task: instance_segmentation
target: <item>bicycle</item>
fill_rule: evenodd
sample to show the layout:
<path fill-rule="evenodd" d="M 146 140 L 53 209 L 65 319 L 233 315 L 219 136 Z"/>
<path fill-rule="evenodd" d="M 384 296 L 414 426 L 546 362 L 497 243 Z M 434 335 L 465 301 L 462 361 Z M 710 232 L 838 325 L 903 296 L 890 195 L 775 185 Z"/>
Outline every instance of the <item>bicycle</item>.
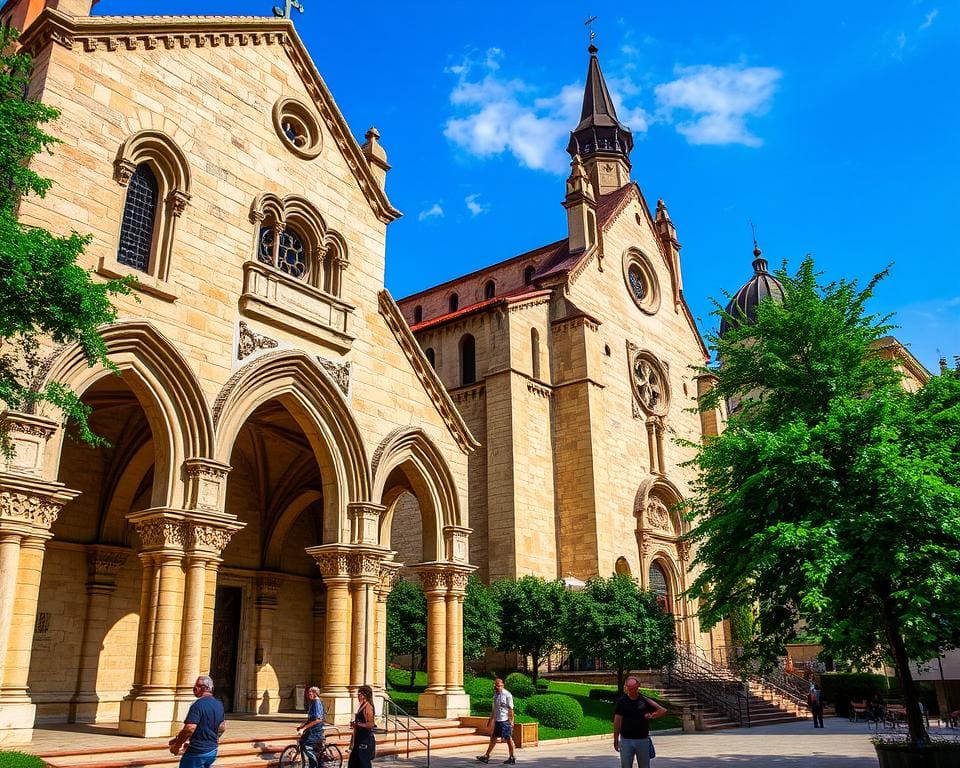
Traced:
<path fill-rule="evenodd" d="M 326 737 L 315 745 L 308 745 L 304 748 L 299 741 L 284 748 L 280 755 L 278 763 L 279 768 L 309 768 L 310 763 L 304 749 L 309 749 L 316 755 L 319 768 L 341 768 L 343 763 L 342 753 L 338 746 L 328 741 Z"/>

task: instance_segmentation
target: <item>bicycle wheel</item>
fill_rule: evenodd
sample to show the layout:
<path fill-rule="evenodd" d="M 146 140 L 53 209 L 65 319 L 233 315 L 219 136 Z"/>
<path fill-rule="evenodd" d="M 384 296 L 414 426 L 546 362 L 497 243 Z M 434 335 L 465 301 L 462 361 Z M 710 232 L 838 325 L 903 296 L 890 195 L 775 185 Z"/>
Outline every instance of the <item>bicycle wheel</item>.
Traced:
<path fill-rule="evenodd" d="M 320 754 L 320 768 L 341 768 L 342 764 L 342 755 L 340 749 L 334 744 L 327 743 L 324 747 Z"/>
<path fill-rule="evenodd" d="M 296 743 L 286 747 L 281 754 L 278 763 L 279 768 L 304 768 L 305 765 L 300 747 Z"/>

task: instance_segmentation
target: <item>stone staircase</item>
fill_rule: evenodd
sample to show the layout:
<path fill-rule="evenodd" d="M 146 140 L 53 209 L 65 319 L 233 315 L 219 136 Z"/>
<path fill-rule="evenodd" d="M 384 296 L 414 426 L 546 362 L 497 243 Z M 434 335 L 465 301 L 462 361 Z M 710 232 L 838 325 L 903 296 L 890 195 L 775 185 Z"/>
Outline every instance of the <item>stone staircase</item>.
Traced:
<path fill-rule="evenodd" d="M 144 768 L 177 766 L 180 758 L 170 754 L 162 740 L 138 740 L 133 745 L 128 738 L 116 737 L 116 742 L 94 747 L 51 750 L 35 753 L 51 768 Z M 428 731 L 431 752 L 472 745 L 482 746 L 488 744 L 488 737 L 478 736 L 475 729 L 462 727 L 458 721 L 422 718 L 422 727 L 414 727 L 409 738 L 403 730 L 377 734 L 377 757 L 419 755 L 426 753 L 426 747 L 417 737 L 426 743 Z M 275 766 L 283 749 L 296 740 L 292 737 L 280 737 L 275 733 L 264 737 L 248 736 L 221 739 L 216 766 L 226 768 L 271 768 Z M 342 734 L 328 739 L 342 750 L 346 767 L 349 734 Z"/>

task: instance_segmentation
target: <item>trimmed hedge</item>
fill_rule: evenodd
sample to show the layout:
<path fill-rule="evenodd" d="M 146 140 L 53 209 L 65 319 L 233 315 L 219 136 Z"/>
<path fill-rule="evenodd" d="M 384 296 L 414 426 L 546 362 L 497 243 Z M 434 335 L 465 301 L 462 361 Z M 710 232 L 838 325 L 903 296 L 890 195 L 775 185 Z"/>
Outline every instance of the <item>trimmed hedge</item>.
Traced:
<path fill-rule="evenodd" d="M 834 704 L 838 716 L 850 716 L 850 701 L 870 701 L 875 694 L 879 694 L 883 699 L 889 697 L 890 693 L 887 678 L 882 675 L 866 673 L 824 673 L 820 678 L 824 701 Z"/>
<path fill-rule="evenodd" d="M 579 727 L 583 719 L 583 710 L 579 702 L 572 697 L 564 694 L 539 694 L 530 698 L 526 703 L 527 714 L 536 719 L 543 725 L 548 727 L 566 730 L 573 730 Z"/>
<path fill-rule="evenodd" d="M 612 703 L 616 701 L 621 694 L 616 689 L 609 689 L 595 688 L 590 690 L 588 695 L 591 700 L 605 701 Z"/>
<path fill-rule="evenodd" d="M 515 672 L 508 675 L 504 682 L 505 688 L 516 698 L 528 699 L 536 694 L 536 690 L 530 677 L 520 672 Z"/>
<path fill-rule="evenodd" d="M 20 752 L 0 752 L 0 768 L 45 768 L 45 762 L 36 756 Z"/>

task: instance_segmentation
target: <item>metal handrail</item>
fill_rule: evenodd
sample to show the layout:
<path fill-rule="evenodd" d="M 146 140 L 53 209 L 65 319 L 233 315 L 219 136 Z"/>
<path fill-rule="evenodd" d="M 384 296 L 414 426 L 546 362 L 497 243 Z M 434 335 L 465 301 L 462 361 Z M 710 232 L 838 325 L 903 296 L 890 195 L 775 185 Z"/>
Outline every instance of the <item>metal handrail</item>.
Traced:
<path fill-rule="evenodd" d="M 706 702 L 739 725 L 750 725 L 750 700 L 744 691 L 742 681 L 729 670 L 709 663 L 706 659 L 697 658 L 696 651 L 678 645 L 675 661 L 667 668 L 668 680 L 677 682 L 681 687 L 690 692 L 698 699 Z"/>
<path fill-rule="evenodd" d="M 404 710 L 395 702 L 387 696 L 383 696 L 384 706 L 383 712 L 384 724 L 384 733 L 389 736 L 391 716 L 394 724 L 394 744 L 398 743 L 397 736 L 401 730 L 406 733 L 406 759 L 410 758 L 410 750 L 411 738 L 420 743 L 426 750 L 426 768 L 430 768 L 431 752 L 431 737 L 430 730 L 411 715 Z M 427 735 L 425 741 L 411 726 L 411 722 Z"/>

